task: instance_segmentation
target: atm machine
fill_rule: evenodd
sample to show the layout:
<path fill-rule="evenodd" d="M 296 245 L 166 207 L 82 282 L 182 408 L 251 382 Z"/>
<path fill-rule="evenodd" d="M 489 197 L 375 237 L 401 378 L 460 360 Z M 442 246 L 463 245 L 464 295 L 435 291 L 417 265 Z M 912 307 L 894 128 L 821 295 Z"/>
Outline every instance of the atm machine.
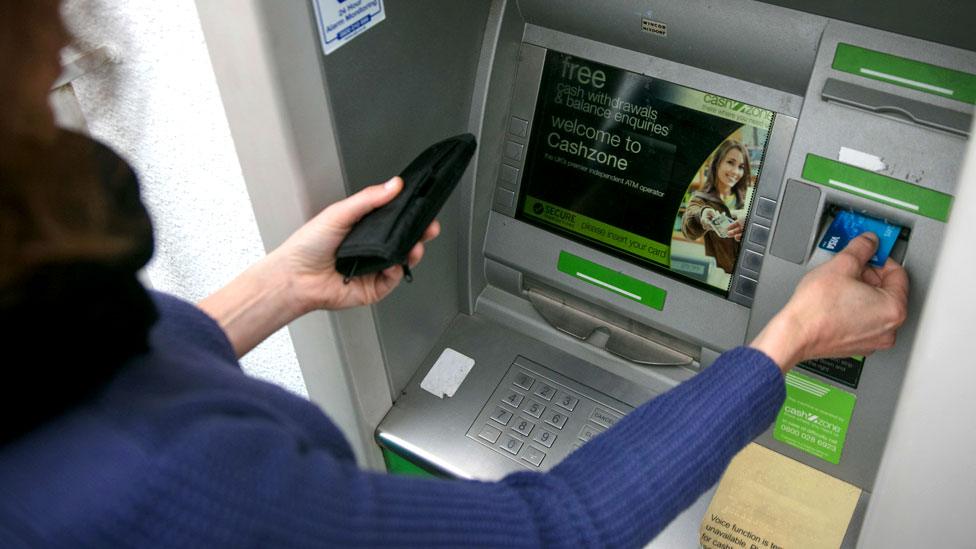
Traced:
<path fill-rule="evenodd" d="M 548 469 L 637 406 L 705 369 L 725 350 L 749 342 L 782 306 L 803 274 L 830 258 L 824 242 L 834 218 L 852 212 L 896 226 L 892 256 L 906 267 L 911 279 L 910 315 L 894 348 L 865 357 L 839 357 L 801 364 L 787 380 L 787 405 L 758 445 L 861 490 L 842 545 L 855 546 L 873 492 L 946 226 L 949 222 L 976 101 L 976 41 L 969 29 L 975 9 L 963 1 L 849 6 L 846 2 L 493 0 L 463 1 L 385 2 L 385 20 L 328 56 L 321 52 L 315 10 L 306 2 L 234 4 L 261 55 L 249 59 L 223 29 L 232 24 L 212 1 L 198 4 L 259 223 L 271 247 L 290 222 L 329 201 L 394 174 L 427 144 L 456 133 L 473 132 L 480 143 L 475 159 L 440 217 L 444 230 L 409 283 L 369 311 L 334 313 L 315 328 L 292 329 L 312 397 L 337 418 L 367 465 L 382 462 L 392 471 L 493 480 L 515 471 Z M 293 184 L 289 188 L 244 157 L 248 146 L 277 132 Z M 654 546 L 694 546 L 711 492 L 673 522 Z M 733 197 L 703 217 L 702 205 L 716 186 L 733 183 Z M 340 368 L 302 357 L 321 340 L 331 345 Z M 739 244 L 702 237 L 705 222 L 721 237 L 734 221 L 744 232 Z M 261 100 L 283 124 L 270 128 L 241 120 L 260 117 Z M 328 368 L 348 396 L 324 396 Z M 244 87 L 240 76 L 247 66 L 269 69 Z M 722 175 L 728 158 L 739 176 Z M 281 200 L 300 204 L 284 215 Z"/>

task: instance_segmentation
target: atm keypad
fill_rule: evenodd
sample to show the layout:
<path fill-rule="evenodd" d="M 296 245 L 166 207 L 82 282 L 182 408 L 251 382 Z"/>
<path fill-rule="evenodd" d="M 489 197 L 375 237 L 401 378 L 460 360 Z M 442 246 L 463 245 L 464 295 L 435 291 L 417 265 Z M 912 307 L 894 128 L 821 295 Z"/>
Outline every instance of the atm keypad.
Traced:
<path fill-rule="evenodd" d="M 512 365 L 468 431 L 469 437 L 528 468 L 548 468 L 593 437 L 615 424 L 631 407 L 524 358 L 519 357 Z"/>

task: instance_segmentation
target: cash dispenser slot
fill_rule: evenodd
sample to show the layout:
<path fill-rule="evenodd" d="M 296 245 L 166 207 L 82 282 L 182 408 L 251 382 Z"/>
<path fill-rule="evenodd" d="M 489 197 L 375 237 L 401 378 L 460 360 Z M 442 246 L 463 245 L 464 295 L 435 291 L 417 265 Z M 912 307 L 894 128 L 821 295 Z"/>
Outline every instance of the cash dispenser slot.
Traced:
<path fill-rule="evenodd" d="M 880 115 L 893 115 L 919 125 L 944 131 L 965 137 L 969 137 L 972 115 L 932 104 L 829 77 L 822 88 L 821 96 L 824 100 L 856 108 Z"/>
<path fill-rule="evenodd" d="M 553 327 L 565 333 L 594 345 L 614 355 L 643 366 L 684 366 L 691 367 L 699 360 L 700 349 L 681 340 L 620 315 L 615 314 L 553 289 L 532 285 L 525 290 L 525 295 L 538 313 Z"/>

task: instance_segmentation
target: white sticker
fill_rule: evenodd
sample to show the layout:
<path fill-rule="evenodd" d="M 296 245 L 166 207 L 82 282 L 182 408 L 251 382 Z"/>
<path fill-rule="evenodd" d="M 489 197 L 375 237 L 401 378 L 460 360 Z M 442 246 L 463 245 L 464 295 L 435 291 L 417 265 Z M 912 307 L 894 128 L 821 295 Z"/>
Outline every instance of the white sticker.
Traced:
<path fill-rule="evenodd" d="M 421 388 L 440 398 L 452 397 L 460 386 L 475 363 L 473 359 L 450 348 L 445 349 L 420 384 Z"/>
<path fill-rule="evenodd" d="M 657 35 L 664 37 L 668 37 L 668 27 L 666 23 L 650 19 L 646 17 L 642 17 L 641 26 L 642 31 Z"/>
<path fill-rule="evenodd" d="M 385 19 L 383 0 L 315 0 L 313 3 L 324 54 L 328 55 L 363 32 Z"/>
<path fill-rule="evenodd" d="M 888 167 L 880 157 L 846 147 L 841 147 L 839 153 L 838 160 L 843 163 L 859 167 L 870 171 L 879 172 L 884 170 Z"/>

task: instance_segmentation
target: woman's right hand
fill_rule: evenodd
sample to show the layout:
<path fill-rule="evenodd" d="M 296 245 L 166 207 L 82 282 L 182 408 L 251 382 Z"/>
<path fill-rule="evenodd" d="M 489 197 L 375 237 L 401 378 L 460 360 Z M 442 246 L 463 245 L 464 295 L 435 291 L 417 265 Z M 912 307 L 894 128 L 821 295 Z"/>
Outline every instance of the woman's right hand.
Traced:
<path fill-rule="evenodd" d="M 788 303 L 769 323 L 750 345 L 771 357 L 785 373 L 800 361 L 814 358 L 865 355 L 894 346 L 897 330 L 906 319 L 909 284 L 907 274 L 903 267 L 889 258 L 882 269 L 867 265 L 878 245 L 877 235 L 866 233 L 850 241 L 849 245 L 829 261 L 807 273 L 798 285 Z"/>

